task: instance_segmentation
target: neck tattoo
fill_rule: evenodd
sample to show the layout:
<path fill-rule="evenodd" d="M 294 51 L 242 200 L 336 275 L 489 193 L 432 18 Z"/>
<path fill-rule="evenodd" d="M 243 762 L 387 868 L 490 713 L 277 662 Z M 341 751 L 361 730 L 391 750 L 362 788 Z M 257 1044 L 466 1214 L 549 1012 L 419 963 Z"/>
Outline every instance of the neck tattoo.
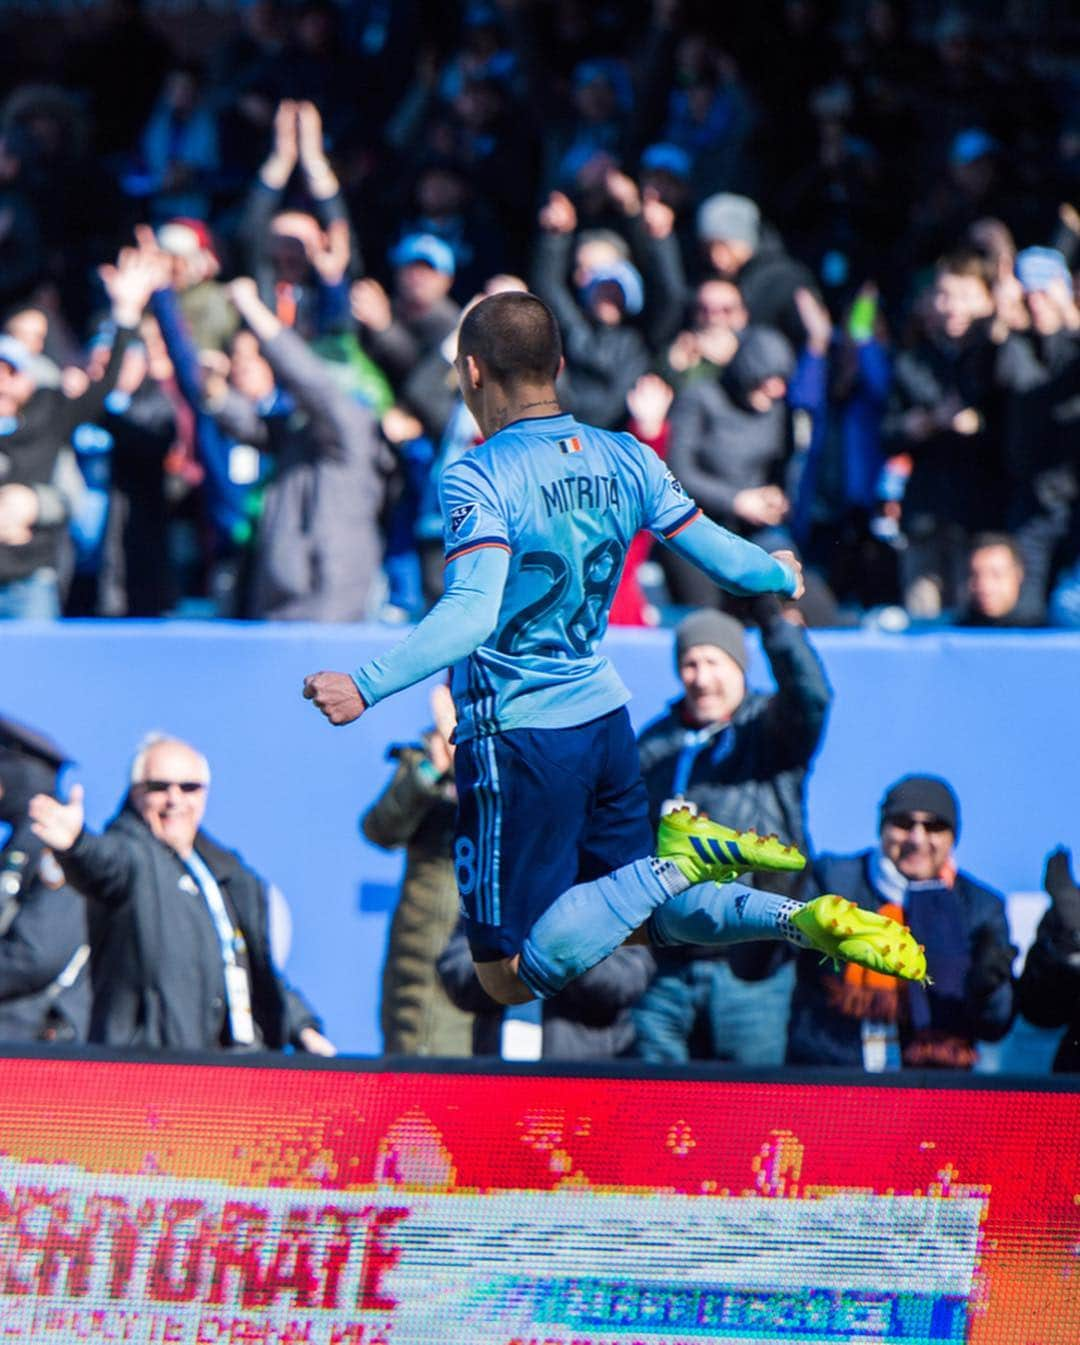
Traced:
<path fill-rule="evenodd" d="M 511 420 L 521 418 L 523 412 L 540 407 L 553 407 L 557 412 L 561 409 L 558 400 L 554 398 L 549 398 L 524 403 L 511 407 L 504 404 L 495 408 L 492 415 L 492 423 L 496 429 L 501 428 Z"/>
<path fill-rule="evenodd" d="M 543 406 L 550 406 L 559 407 L 559 403 L 557 399 L 553 398 L 549 398 L 520 404 L 516 409 L 519 412 Z"/>

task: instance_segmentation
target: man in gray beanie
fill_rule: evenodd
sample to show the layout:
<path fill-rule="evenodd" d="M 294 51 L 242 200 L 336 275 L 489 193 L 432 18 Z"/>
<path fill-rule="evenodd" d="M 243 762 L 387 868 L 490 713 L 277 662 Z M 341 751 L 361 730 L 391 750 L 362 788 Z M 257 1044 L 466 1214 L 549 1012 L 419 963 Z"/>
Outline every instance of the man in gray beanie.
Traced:
<path fill-rule="evenodd" d="M 698 238 L 709 265 L 718 275 L 737 282 L 753 323 L 779 328 L 797 350 L 805 343 L 806 332 L 795 301 L 795 291 L 806 288 L 820 298 L 812 271 L 786 254 L 779 236 L 762 219 L 758 205 L 747 197 L 728 193 L 718 193 L 706 199 L 698 209 L 697 224 Z"/>
<path fill-rule="evenodd" d="M 695 610 L 675 630 L 675 660 L 682 691 L 661 717 L 646 728 L 639 740 L 640 758 L 654 822 L 674 799 L 682 798 L 725 824 L 775 833 L 806 849 L 805 785 L 809 767 L 823 735 L 831 694 L 823 669 L 804 630 L 784 620 L 778 601 L 762 599 L 749 604 L 778 690 L 769 694 L 747 689 L 748 652 L 744 628 L 734 616 L 712 609 Z M 660 973 L 633 1012 L 638 1033 L 637 1055 L 653 1061 L 683 1062 L 704 1042 L 706 1056 L 751 1065 L 778 1065 L 783 1062 L 790 997 L 794 980 L 792 969 L 775 958 L 750 983 L 737 974 L 750 959 L 757 963 L 757 944 L 728 949 L 698 948 L 659 951 Z M 753 875 L 754 886 L 787 893 L 795 886 L 786 876 Z"/>

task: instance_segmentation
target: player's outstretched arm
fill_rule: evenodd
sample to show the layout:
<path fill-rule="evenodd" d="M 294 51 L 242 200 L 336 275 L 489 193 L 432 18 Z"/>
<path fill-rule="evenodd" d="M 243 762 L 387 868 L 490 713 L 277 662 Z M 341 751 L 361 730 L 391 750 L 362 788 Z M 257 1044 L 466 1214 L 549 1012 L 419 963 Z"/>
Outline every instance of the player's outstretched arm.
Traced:
<path fill-rule="evenodd" d="M 419 682 L 467 657 L 489 637 L 496 626 L 509 567 L 509 551 L 490 545 L 453 559 L 446 569 L 447 586 L 441 599 L 407 636 L 382 657 L 372 660 L 353 675 L 323 672 L 306 677 L 303 694 L 335 725 L 352 722 L 374 703 Z"/>
<path fill-rule="evenodd" d="M 780 550 L 772 555 L 714 523 L 703 515 L 699 515 L 672 537 L 665 539 L 667 545 L 695 565 L 726 591 L 738 596 L 752 596 L 765 593 L 774 593 L 793 598 L 801 597 L 804 590 L 801 564 L 793 552 Z"/>

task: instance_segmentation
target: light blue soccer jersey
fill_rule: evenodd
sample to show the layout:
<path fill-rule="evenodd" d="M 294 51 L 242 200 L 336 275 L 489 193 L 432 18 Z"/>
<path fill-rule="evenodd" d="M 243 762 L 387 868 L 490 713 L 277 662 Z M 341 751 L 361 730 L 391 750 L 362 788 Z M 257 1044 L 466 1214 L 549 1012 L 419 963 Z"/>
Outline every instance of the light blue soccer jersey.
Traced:
<path fill-rule="evenodd" d="M 586 723 L 625 704 L 630 695 L 609 660 L 597 653 L 630 541 L 643 528 L 670 539 L 701 513 L 654 452 L 628 434 L 599 430 L 562 415 L 515 421 L 449 467 L 440 483 L 447 563 L 483 546 L 501 548 L 510 554 L 510 568 L 495 629 L 485 643 L 454 669 L 452 688 L 458 711 L 458 739 L 514 728 L 557 728 Z"/>

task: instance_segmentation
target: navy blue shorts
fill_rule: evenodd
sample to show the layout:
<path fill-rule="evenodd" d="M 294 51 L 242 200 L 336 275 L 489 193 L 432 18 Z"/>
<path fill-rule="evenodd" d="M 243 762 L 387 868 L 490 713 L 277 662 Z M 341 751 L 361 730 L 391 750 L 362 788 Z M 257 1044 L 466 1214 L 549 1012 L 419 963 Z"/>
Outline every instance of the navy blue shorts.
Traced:
<path fill-rule="evenodd" d="M 627 712 L 623 708 L 583 725 L 558 729 L 515 729 L 467 740 L 456 749 L 455 770 L 459 801 L 454 861 L 473 960 L 494 961 L 518 953 L 531 926 L 562 892 L 579 882 L 595 879 L 654 852 L 654 839 L 636 743 Z"/>

